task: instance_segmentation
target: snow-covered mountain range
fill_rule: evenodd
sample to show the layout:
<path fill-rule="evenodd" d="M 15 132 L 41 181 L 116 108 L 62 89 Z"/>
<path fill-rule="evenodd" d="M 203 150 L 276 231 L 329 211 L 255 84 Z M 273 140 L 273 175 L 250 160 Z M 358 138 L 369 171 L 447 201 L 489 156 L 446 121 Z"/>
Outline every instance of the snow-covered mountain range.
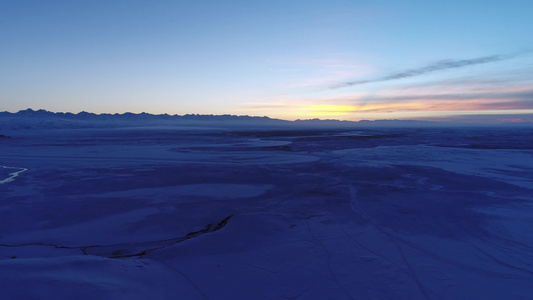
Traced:
<path fill-rule="evenodd" d="M 262 127 L 281 127 L 292 126 L 315 127 L 386 127 L 390 126 L 399 127 L 441 126 L 446 124 L 435 122 L 407 120 L 349 121 L 312 119 L 304 120 L 288 121 L 274 118 L 242 115 L 207 115 L 193 114 L 179 115 L 139 113 L 108 114 L 110 113 L 97 114 L 86 112 L 75 113 L 53 112 L 41 109 L 37 110 L 27 109 L 15 113 L 5 112 L 0 112 L 0 129 L 43 129 L 66 128 L 99 128 L 122 127 L 153 126 L 191 126 L 226 127 L 241 126 Z"/>

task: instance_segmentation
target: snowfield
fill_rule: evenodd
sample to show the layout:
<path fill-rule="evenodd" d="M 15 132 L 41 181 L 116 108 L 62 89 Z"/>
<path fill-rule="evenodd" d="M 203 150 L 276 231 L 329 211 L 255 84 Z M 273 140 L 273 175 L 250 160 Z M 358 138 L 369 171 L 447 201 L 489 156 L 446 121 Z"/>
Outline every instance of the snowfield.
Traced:
<path fill-rule="evenodd" d="M 155 127 L 52 129 L 7 128 L 1 133 L 11 137 L 0 139 L 0 299 L 456 299 L 533 299 L 533 129 L 523 128 L 293 128 L 259 129 L 236 127 L 170 127 Z"/>

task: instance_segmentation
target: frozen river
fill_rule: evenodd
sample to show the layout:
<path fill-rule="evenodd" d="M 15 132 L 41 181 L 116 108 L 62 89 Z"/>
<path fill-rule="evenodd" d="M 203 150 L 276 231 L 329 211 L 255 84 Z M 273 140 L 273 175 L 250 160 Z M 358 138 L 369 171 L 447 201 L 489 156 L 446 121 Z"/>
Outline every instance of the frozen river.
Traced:
<path fill-rule="evenodd" d="M 5 171 L 9 171 L 5 176 L 5 178 L 0 180 L 0 184 L 3 184 L 14 181 L 17 176 L 19 176 L 20 173 L 27 171 L 27 169 L 25 168 L 14 167 L 4 166 L 0 166 Z"/>

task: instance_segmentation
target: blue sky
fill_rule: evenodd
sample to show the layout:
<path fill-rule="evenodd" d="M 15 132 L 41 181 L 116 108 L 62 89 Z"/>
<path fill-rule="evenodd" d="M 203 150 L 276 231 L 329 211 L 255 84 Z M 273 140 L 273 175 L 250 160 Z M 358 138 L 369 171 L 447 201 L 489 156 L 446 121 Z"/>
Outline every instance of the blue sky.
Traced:
<path fill-rule="evenodd" d="M 28 108 L 76 112 L 139 112 L 181 114 L 187 113 L 256 115 L 287 119 L 332 118 L 349 120 L 372 119 L 452 119 L 496 121 L 533 119 L 533 21 L 533 0 L 495 1 L 369 1 L 286 1 L 22 1 L 0 1 L 0 110 L 13 111 Z"/>

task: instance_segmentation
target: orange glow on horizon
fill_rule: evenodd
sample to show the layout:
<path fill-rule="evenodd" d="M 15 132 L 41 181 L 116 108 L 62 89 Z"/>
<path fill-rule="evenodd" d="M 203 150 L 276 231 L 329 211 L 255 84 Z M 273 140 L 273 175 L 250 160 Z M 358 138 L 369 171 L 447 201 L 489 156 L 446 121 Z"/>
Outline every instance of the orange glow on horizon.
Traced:
<path fill-rule="evenodd" d="M 421 88 L 410 93 L 400 90 L 389 89 L 372 95 L 358 94 L 352 93 L 335 97 L 311 97 L 307 98 L 289 97 L 279 98 L 261 102 L 249 103 L 241 110 L 254 113 L 261 111 L 262 115 L 266 115 L 284 119 L 305 119 L 309 118 L 349 120 L 372 119 L 419 118 L 442 115 L 475 114 L 504 114 L 529 113 L 533 110 L 533 103 L 526 98 L 533 93 L 532 88 L 523 86 L 502 88 L 496 87 L 492 89 L 484 86 L 476 89 L 471 88 L 462 93 L 454 89 L 445 91 L 428 91 Z"/>
<path fill-rule="evenodd" d="M 357 103 L 351 104 L 318 104 L 306 106 L 302 106 L 300 115 L 310 117 L 346 116 L 352 114 L 387 113 L 418 112 L 422 113 L 427 112 L 447 112 L 454 111 L 458 112 L 467 111 L 509 110 L 522 109 L 529 109 L 510 101 L 506 101 L 491 99 L 447 99 L 445 100 L 403 102 L 375 103 L 361 104 Z"/>

